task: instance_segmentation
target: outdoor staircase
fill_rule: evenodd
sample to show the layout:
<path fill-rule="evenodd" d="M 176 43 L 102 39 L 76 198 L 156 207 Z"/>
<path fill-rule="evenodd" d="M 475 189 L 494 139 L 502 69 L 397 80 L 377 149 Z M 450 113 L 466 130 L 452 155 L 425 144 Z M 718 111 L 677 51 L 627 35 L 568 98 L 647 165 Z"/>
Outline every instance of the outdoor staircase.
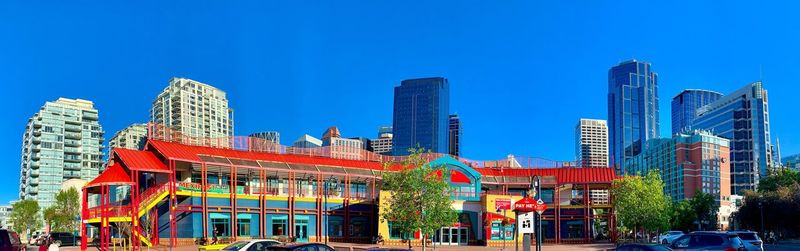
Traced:
<path fill-rule="evenodd" d="M 162 200 L 168 196 L 169 192 L 169 187 L 167 182 L 162 184 L 153 186 L 144 191 L 141 195 L 141 199 L 138 206 L 138 211 L 136 217 L 139 218 L 143 217 L 144 215 L 152 209 Z M 144 245 L 148 247 L 152 247 L 153 246 L 151 242 L 146 235 L 141 232 L 141 228 L 138 228 L 136 234 Z"/>

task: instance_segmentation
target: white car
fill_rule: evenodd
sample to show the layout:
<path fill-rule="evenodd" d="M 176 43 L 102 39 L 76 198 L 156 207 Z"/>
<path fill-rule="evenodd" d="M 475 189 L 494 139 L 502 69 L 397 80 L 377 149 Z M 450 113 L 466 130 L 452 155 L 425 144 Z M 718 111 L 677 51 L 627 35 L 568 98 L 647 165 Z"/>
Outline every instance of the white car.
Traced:
<path fill-rule="evenodd" d="M 660 234 L 657 238 L 659 244 L 660 243 L 664 245 L 669 245 L 676 239 L 680 237 L 685 234 L 681 231 L 671 231 Z"/>
<path fill-rule="evenodd" d="M 742 240 L 746 249 L 749 251 L 762 251 L 764 250 L 763 246 L 763 242 L 761 238 L 758 236 L 757 232 L 747 231 L 732 231 L 732 233 L 736 233 Z"/>
<path fill-rule="evenodd" d="M 266 251 L 268 246 L 272 246 L 281 245 L 282 243 L 278 241 L 269 239 L 255 239 L 251 240 L 247 240 L 239 241 L 234 242 L 223 248 L 220 250 L 227 251 Z"/>

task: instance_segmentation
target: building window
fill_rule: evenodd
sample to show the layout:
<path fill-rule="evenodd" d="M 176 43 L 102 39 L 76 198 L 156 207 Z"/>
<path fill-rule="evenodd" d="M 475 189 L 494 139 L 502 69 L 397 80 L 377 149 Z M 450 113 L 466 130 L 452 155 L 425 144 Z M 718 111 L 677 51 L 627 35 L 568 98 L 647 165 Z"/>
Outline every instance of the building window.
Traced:
<path fill-rule="evenodd" d="M 287 232 L 287 226 L 288 226 L 287 222 L 288 222 L 286 217 L 281 217 L 279 218 L 273 218 L 272 221 L 272 235 L 275 236 L 284 236 L 288 235 Z"/>
<path fill-rule="evenodd" d="M 249 218 L 244 219 L 238 218 L 237 219 L 237 236 L 249 236 L 251 235 L 250 230 L 250 225 L 251 223 Z"/>
<path fill-rule="evenodd" d="M 222 237 L 230 236 L 230 219 L 226 218 L 212 218 L 211 221 L 211 225 L 213 230 L 212 235 L 212 237 L 215 233 L 217 237 Z"/>
<path fill-rule="evenodd" d="M 390 235 L 390 239 L 397 239 L 408 240 L 411 235 L 407 233 L 402 233 L 399 228 L 400 227 L 396 227 L 392 222 L 389 222 L 388 224 Z"/>
<path fill-rule="evenodd" d="M 328 236 L 331 237 L 343 237 L 343 217 L 339 216 L 328 216 Z"/>

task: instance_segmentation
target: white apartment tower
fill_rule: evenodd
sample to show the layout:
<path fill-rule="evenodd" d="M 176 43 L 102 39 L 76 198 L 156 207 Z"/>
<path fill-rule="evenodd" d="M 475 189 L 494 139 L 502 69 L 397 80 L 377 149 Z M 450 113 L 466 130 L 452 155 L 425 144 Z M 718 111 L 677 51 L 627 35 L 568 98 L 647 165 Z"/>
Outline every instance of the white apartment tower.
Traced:
<path fill-rule="evenodd" d="M 55 203 L 55 195 L 60 191 L 63 182 L 71 179 L 92 180 L 98 175 L 103 163 L 104 133 L 98 121 L 98 112 L 91 101 L 76 99 L 59 98 L 57 101 L 47 102 L 28 121 L 22 141 L 22 149 L 19 194 L 20 199 L 32 199 L 37 200 L 41 208 L 47 208 Z"/>
<path fill-rule="evenodd" d="M 154 101 L 151 111 L 151 122 L 168 127 L 181 133 L 183 143 L 227 147 L 228 145 L 226 137 L 233 136 L 234 131 L 233 120 L 233 110 L 229 107 L 225 92 L 212 86 L 190 79 L 173 77 L 166 88 L 162 91 Z M 202 140 L 211 138 L 215 140 Z"/>
<path fill-rule="evenodd" d="M 392 149 L 392 145 L 393 135 L 391 126 L 384 126 L 379 128 L 378 138 L 374 139 L 371 139 L 371 145 L 373 153 L 384 154 L 391 154 Z"/>
<path fill-rule="evenodd" d="M 109 142 L 109 146 L 111 149 L 118 148 L 122 148 L 134 150 L 142 150 L 146 141 L 147 135 L 147 125 L 143 124 L 133 124 L 119 131 L 111 138 Z"/>
<path fill-rule="evenodd" d="M 608 129 L 606 120 L 588 119 L 580 119 L 575 129 L 575 138 L 576 136 L 575 147 L 576 159 L 579 165 L 586 167 L 609 167 L 608 140 Z"/>

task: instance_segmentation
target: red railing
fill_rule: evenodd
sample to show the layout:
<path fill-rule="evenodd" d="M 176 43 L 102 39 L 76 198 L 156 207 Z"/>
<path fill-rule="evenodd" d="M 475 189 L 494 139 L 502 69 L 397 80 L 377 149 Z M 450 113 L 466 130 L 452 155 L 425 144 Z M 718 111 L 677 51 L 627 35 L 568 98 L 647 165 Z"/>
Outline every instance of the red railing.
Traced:
<path fill-rule="evenodd" d="M 130 206 L 114 206 L 112 207 L 106 207 L 105 210 L 107 213 L 108 217 L 130 217 L 131 213 L 131 209 Z M 95 207 L 93 208 L 88 208 L 89 218 L 97 218 L 101 216 L 101 212 L 102 212 L 100 207 Z"/>
<path fill-rule="evenodd" d="M 163 183 L 161 184 L 152 186 L 145 190 L 145 191 L 141 193 L 140 197 L 141 199 L 139 205 L 138 205 L 140 210 L 142 209 L 151 203 L 158 197 L 158 195 L 168 190 L 169 186 L 167 185 L 170 183 Z"/>

